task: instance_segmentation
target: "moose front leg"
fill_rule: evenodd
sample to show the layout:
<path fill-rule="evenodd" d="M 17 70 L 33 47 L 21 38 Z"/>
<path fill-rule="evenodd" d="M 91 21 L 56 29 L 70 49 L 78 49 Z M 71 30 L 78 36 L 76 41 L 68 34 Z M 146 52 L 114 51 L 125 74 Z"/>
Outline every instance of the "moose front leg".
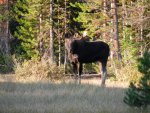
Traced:
<path fill-rule="evenodd" d="M 79 63 L 79 84 L 81 84 L 81 76 L 83 68 L 83 64 L 81 63 Z"/>
<path fill-rule="evenodd" d="M 77 63 L 72 62 L 73 68 L 73 72 L 75 75 L 75 79 L 77 79 L 78 75 L 78 68 Z"/>

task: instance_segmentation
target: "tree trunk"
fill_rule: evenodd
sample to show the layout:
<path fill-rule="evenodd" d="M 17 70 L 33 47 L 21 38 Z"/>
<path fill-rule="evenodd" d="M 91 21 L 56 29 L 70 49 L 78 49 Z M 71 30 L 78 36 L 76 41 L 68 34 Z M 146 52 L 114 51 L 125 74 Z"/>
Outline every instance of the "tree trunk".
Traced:
<path fill-rule="evenodd" d="M 1 25 L 1 29 L 2 29 L 0 33 L 1 36 L 0 37 L 1 48 L 0 48 L 2 53 L 5 55 L 9 55 L 10 54 L 9 45 L 9 33 L 10 35 L 9 30 L 9 24 L 8 15 L 6 15 L 9 10 L 9 1 L 8 0 L 4 1 L 1 3 L 5 5 L 2 6 L 5 6 L 1 9 L 2 11 L 1 10 L 2 15 L 6 16 L 6 19 L 0 23 L 3 23 Z"/>
<path fill-rule="evenodd" d="M 143 36 L 143 28 L 144 30 L 143 25 L 144 17 L 143 19 L 144 15 L 144 6 L 142 5 L 143 6 L 138 6 L 141 7 L 140 19 L 141 19 L 140 33 L 140 41 L 143 43 L 144 37 Z M 141 43 L 140 52 L 140 56 L 143 57 L 144 52 L 144 48 L 145 49 L 143 44 L 142 44 Z M 144 2 L 143 0 L 141 1 Z"/>
<path fill-rule="evenodd" d="M 59 68 L 61 65 L 61 40 L 59 35 Z"/>
<path fill-rule="evenodd" d="M 50 51 L 49 49 L 50 53 L 50 60 L 53 64 L 54 62 L 54 56 L 53 43 L 53 18 L 52 20 L 53 12 L 53 0 L 51 0 L 50 5 L 50 32 L 49 30 L 50 36 L 50 49 L 49 47 Z"/>
<path fill-rule="evenodd" d="M 122 1 L 122 10 L 123 8 L 122 17 L 122 28 L 123 38 L 125 39 L 126 38 L 126 34 L 125 31 L 127 23 L 126 24 L 127 16 L 127 12 L 126 3 L 125 2 L 127 1 L 123 0 Z M 125 59 L 126 59 L 127 55 L 127 50 L 124 50 L 122 53 Z"/>
<path fill-rule="evenodd" d="M 58 52 L 59 50 L 58 62 L 59 68 L 61 65 L 61 39 L 59 24 L 60 25 L 59 15 L 60 17 L 59 13 L 60 9 L 59 8 L 59 4 L 58 7 L 58 33 L 57 31 L 58 35 L 58 46 L 59 48 Z"/>
<path fill-rule="evenodd" d="M 64 23 L 65 21 L 64 28 L 65 26 L 64 31 L 65 35 L 66 34 L 67 28 L 67 21 L 66 17 L 67 19 L 67 14 L 66 10 L 67 6 L 66 0 L 65 1 L 65 12 Z M 65 49 L 64 54 L 64 71 L 66 75 L 67 62 L 67 52 L 65 47 L 64 51 Z M 66 41 L 64 44 L 64 48 L 65 46 Z"/>
<path fill-rule="evenodd" d="M 103 10 L 106 15 L 107 11 L 107 0 L 103 0 L 103 2 L 104 10 Z M 105 29 L 103 35 L 104 42 L 106 39 L 106 31 Z M 105 23 L 103 25 L 104 29 L 106 28 L 106 20 L 105 18 Z"/>
<path fill-rule="evenodd" d="M 141 23 L 140 32 L 140 39 L 142 43 L 143 41 L 143 25 Z M 140 48 L 140 56 L 142 57 L 144 52 L 143 43 Z"/>
<path fill-rule="evenodd" d="M 6 30 L 4 36 L 4 54 L 9 55 L 9 51 L 10 53 L 9 48 L 9 43 L 8 45 L 9 41 L 9 24 L 8 15 L 5 16 L 7 16 L 5 22 L 4 21 L 5 25 L 5 28 L 4 29 Z M 6 3 L 4 10 L 5 10 L 4 13 L 6 12 L 6 14 L 9 10 L 9 1 L 7 0 Z"/>
<path fill-rule="evenodd" d="M 122 16 L 123 18 L 122 22 L 123 26 L 122 24 L 123 28 L 123 38 L 127 37 L 125 35 L 125 31 L 124 33 L 125 29 L 126 24 L 127 25 L 126 21 L 127 17 L 127 10 L 125 2 L 125 0 L 122 0 L 122 4 L 123 14 Z"/>
<path fill-rule="evenodd" d="M 114 30 L 113 28 L 114 35 L 113 40 L 115 51 L 115 55 L 116 55 L 118 60 L 121 60 L 121 53 L 120 49 L 119 40 L 118 25 L 118 20 L 117 9 L 116 0 L 112 0 L 111 6 L 112 10 L 113 20 L 113 26 Z"/>
<path fill-rule="evenodd" d="M 39 37 L 38 35 L 39 39 L 39 47 L 40 57 L 42 61 L 43 54 L 44 56 L 43 43 L 42 32 L 41 31 L 42 27 L 41 29 L 42 25 L 41 27 L 42 21 L 42 14 L 40 14 L 39 19 Z"/>

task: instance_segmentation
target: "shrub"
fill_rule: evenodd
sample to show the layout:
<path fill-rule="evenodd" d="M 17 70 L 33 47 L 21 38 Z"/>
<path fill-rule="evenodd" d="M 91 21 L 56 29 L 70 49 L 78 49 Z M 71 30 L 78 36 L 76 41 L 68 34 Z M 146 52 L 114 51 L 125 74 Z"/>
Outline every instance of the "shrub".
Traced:
<path fill-rule="evenodd" d="M 115 72 L 116 78 L 118 81 L 124 81 L 126 82 L 131 81 L 139 81 L 140 77 L 142 76 L 141 73 L 139 73 L 136 67 L 137 66 L 133 66 L 125 65 L 127 66 L 123 66 L 119 69 L 116 69 L 116 74 Z"/>
<path fill-rule="evenodd" d="M 64 71 L 62 67 L 59 67 L 54 64 L 47 62 L 43 63 L 37 60 L 32 60 L 28 61 L 24 61 L 20 66 L 19 64 L 16 68 L 16 73 L 18 76 L 18 78 L 33 78 L 37 80 L 47 79 L 54 80 L 59 79 L 63 79 L 64 77 Z"/>
<path fill-rule="evenodd" d="M 127 65 L 129 64 L 126 64 L 123 62 L 112 61 L 111 65 L 112 66 L 108 67 L 108 74 L 111 78 L 112 76 L 116 79 L 114 80 L 127 82 L 132 81 L 139 81 L 139 80 L 142 75 L 138 70 L 137 67 L 137 65 L 133 64 Z"/>
<path fill-rule="evenodd" d="M 13 71 L 13 61 L 11 56 L 2 54 L 2 52 L 0 52 L 0 73 L 8 73 Z"/>

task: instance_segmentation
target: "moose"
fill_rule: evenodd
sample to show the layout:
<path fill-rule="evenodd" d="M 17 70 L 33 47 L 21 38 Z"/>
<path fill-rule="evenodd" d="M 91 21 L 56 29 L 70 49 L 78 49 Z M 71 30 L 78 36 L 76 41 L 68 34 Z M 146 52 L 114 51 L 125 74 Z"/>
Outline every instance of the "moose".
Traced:
<path fill-rule="evenodd" d="M 104 42 L 100 41 L 92 41 L 94 42 L 87 41 L 82 38 L 74 38 L 74 35 L 70 33 L 67 33 L 65 36 L 65 46 L 67 50 L 68 54 L 68 57 L 73 67 L 73 71 L 77 77 L 81 80 L 81 76 L 83 68 L 83 64 L 85 63 L 100 62 L 101 62 L 102 72 L 102 80 L 101 85 L 104 86 L 105 86 L 105 82 L 107 75 L 107 69 L 106 69 L 108 57 L 109 57 L 110 49 L 108 44 Z M 79 65 L 79 69 L 78 67 Z"/>

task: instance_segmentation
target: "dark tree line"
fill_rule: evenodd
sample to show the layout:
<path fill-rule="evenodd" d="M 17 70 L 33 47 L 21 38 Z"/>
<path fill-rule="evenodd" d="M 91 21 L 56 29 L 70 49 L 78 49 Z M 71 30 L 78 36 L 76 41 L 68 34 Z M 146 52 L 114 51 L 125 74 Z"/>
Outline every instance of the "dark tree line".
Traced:
<path fill-rule="evenodd" d="M 20 61 L 32 59 L 39 59 L 40 61 L 44 61 L 49 60 L 58 64 L 59 66 L 66 63 L 66 52 L 64 46 L 64 34 L 71 30 L 75 31 L 82 35 L 84 31 L 87 31 L 87 34 L 90 38 L 90 40 L 102 40 L 108 43 L 111 47 L 111 55 L 112 59 L 115 55 L 119 59 L 123 59 L 124 62 L 128 62 L 132 63 L 132 60 L 136 59 L 136 56 L 139 56 L 143 54 L 144 50 L 149 48 L 149 39 L 150 35 L 149 32 L 150 28 L 150 24 L 149 4 L 148 0 L 127 0 L 129 1 L 121 0 L 105 0 L 101 1 L 97 0 L 35 0 L 37 1 L 29 0 L 7 0 L 1 3 L 1 7 L 4 11 L 0 13 L 0 19 L 1 23 L 4 23 L 6 27 L 1 24 L 1 29 L 5 30 L 6 35 L 2 34 L 5 38 L 4 39 L 5 44 L 2 44 L 3 41 L 1 39 L 1 52 L 5 51 L 4 53 L 10 54 L 15 54 L 16 58 Z M 13 37 L 10 42 L 10 37 Z"/>

